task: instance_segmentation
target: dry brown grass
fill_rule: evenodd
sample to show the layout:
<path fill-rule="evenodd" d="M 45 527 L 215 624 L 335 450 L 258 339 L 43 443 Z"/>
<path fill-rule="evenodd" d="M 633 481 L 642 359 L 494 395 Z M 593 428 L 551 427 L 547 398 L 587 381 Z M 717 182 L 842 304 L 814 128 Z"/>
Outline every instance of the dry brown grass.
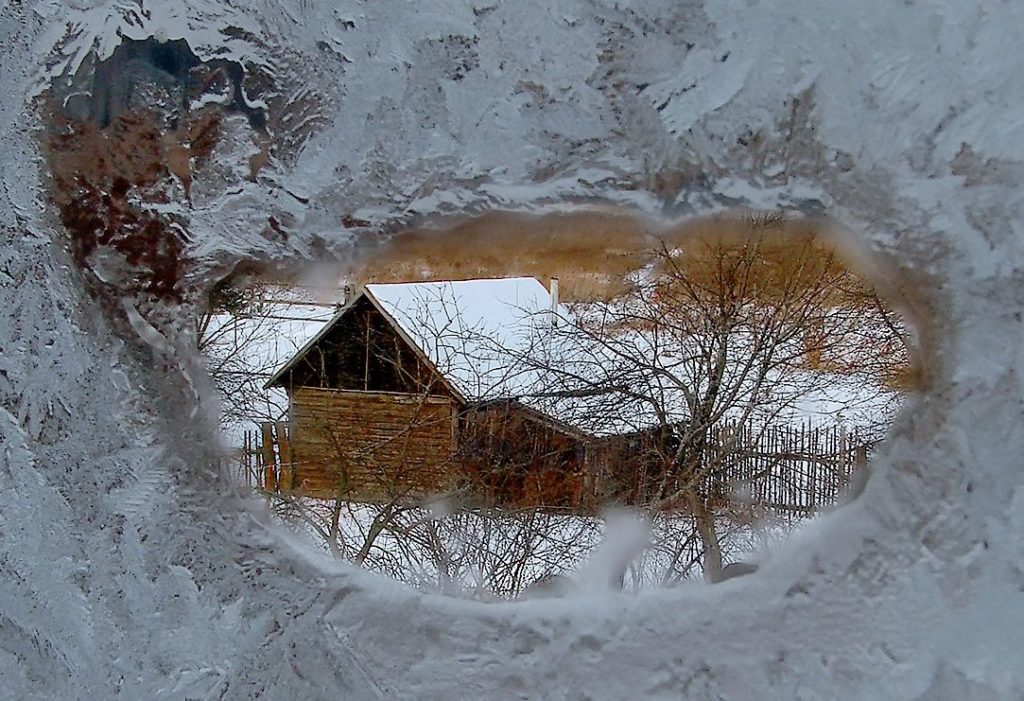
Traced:
<path fill-rule="evenodd" d="M 820 277 L 826 269 L 843 275 L 848 269 L 821 222 L 806 219 L 792 220 L 770 215 L 727 215 L 697 219 L 666 227 L 625 213 L 594 211 L 543 216 L 492 213 L 439 230 L 415 229 L 390 236 L 373 256 L 361 261 L 346 271 L 356 282 L 384 282 L 446 280 L 516 276 L 531 276 L 543 280 L 558 276 L 566 300 L 612 299 L 626 290 L 626 277 L 661 259 L 661 248 L 680 251 L 672 258 L 696 278 L 707 277 L 712 261 L 726 249 L 750 253 L 762 260 L 760 288 L 766 292 Z"/>
<path fill-rule="evenodd" d="M 444 230 L 416 229 L 391 236 L 377 254 L 348 271 L 357 282 L 392 282 L 530 276 L 543 280 L 558 276 L 566 299 L 609 299 L 621 293 L 625 276 L 644 265 L 654 241 L 643 221 L 623 214 L 589 212 L 580 214 L 540 216 L 509 214 L 490 214 L 463 222 Z"/>
<path fill-rule="evenodd" d="M 712 294 L 729 293 L 765 302 L 804 290 L 838 293 L 847 287 L 866 292 L 866 287 L 847 265 L 818 222 L 811 220 L 793 220 L 769 215 L 720 217 L 696 220 L 661 235 L 661 254 L 655 258 L 655 274 L 659 277 L 682 277 L 692 284 L 705 286 Z M 860 304 L 861 300 L 835 298 L 829 300 L 837 303 Z"/>

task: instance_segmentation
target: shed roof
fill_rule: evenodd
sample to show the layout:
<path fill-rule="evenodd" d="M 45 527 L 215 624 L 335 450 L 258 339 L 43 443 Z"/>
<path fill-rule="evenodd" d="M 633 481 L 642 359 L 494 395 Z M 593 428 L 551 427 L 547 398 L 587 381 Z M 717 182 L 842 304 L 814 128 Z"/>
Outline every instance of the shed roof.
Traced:
<path fill-rule="evenodd" d="M 440 373 L 468 401 L 483 401 L 518 396 L 537 383 L 537 372 L 528 368 L 523 359 L 534 352 L 553 322 L 551 295 L 537 279 L 525 277 L 476 280 L 366 285 L 365 292 Z M 556 313 L 563 319 L 569 318 L 569 311 L 561 306 Z"/>

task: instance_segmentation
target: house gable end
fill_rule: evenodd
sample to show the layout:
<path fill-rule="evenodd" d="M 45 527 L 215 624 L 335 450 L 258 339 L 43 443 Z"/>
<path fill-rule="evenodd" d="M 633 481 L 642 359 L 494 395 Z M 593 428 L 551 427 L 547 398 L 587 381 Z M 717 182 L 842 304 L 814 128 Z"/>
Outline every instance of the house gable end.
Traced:
<path fill-rule="evenodd" d="M 461 401 L 461 397 L 437 371 L 429 361 L 369 295 L 363 293 L 336 315 L 273 376 L 266 386 L 283 388 L 312 387 L 360 391 L 441 394 L 450 395 Z"/>

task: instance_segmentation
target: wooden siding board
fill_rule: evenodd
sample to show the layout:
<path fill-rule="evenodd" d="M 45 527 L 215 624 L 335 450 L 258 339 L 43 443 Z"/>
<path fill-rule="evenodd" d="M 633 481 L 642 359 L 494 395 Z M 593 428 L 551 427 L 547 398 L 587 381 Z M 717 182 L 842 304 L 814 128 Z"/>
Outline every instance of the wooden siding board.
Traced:
<path fill-rule="evenodd" d="M 350 488 L 346 494 L 352 498 L 383 498 L 420 496 L 444 491 L 451 474 L 453 401 L 440 396 L 296 388 L 292 397 L 294 424 L 291 447 L 296 459 L 296 488 L 308 494 L 319 491 L 336 492 L 343 474 Z"/>

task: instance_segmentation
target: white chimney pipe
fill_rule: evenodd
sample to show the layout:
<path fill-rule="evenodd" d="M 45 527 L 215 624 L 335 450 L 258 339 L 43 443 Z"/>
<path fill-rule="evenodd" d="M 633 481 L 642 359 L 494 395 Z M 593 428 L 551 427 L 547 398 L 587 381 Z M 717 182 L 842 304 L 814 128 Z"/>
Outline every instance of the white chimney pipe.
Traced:
<path fill-rule="evenodd" d="M 550 280 L 549 290 L 551 302 L 551 314 L 552 326 L 557 326 L 559 311 L 559 279 L 556 277 L 551 277 Z"/>

